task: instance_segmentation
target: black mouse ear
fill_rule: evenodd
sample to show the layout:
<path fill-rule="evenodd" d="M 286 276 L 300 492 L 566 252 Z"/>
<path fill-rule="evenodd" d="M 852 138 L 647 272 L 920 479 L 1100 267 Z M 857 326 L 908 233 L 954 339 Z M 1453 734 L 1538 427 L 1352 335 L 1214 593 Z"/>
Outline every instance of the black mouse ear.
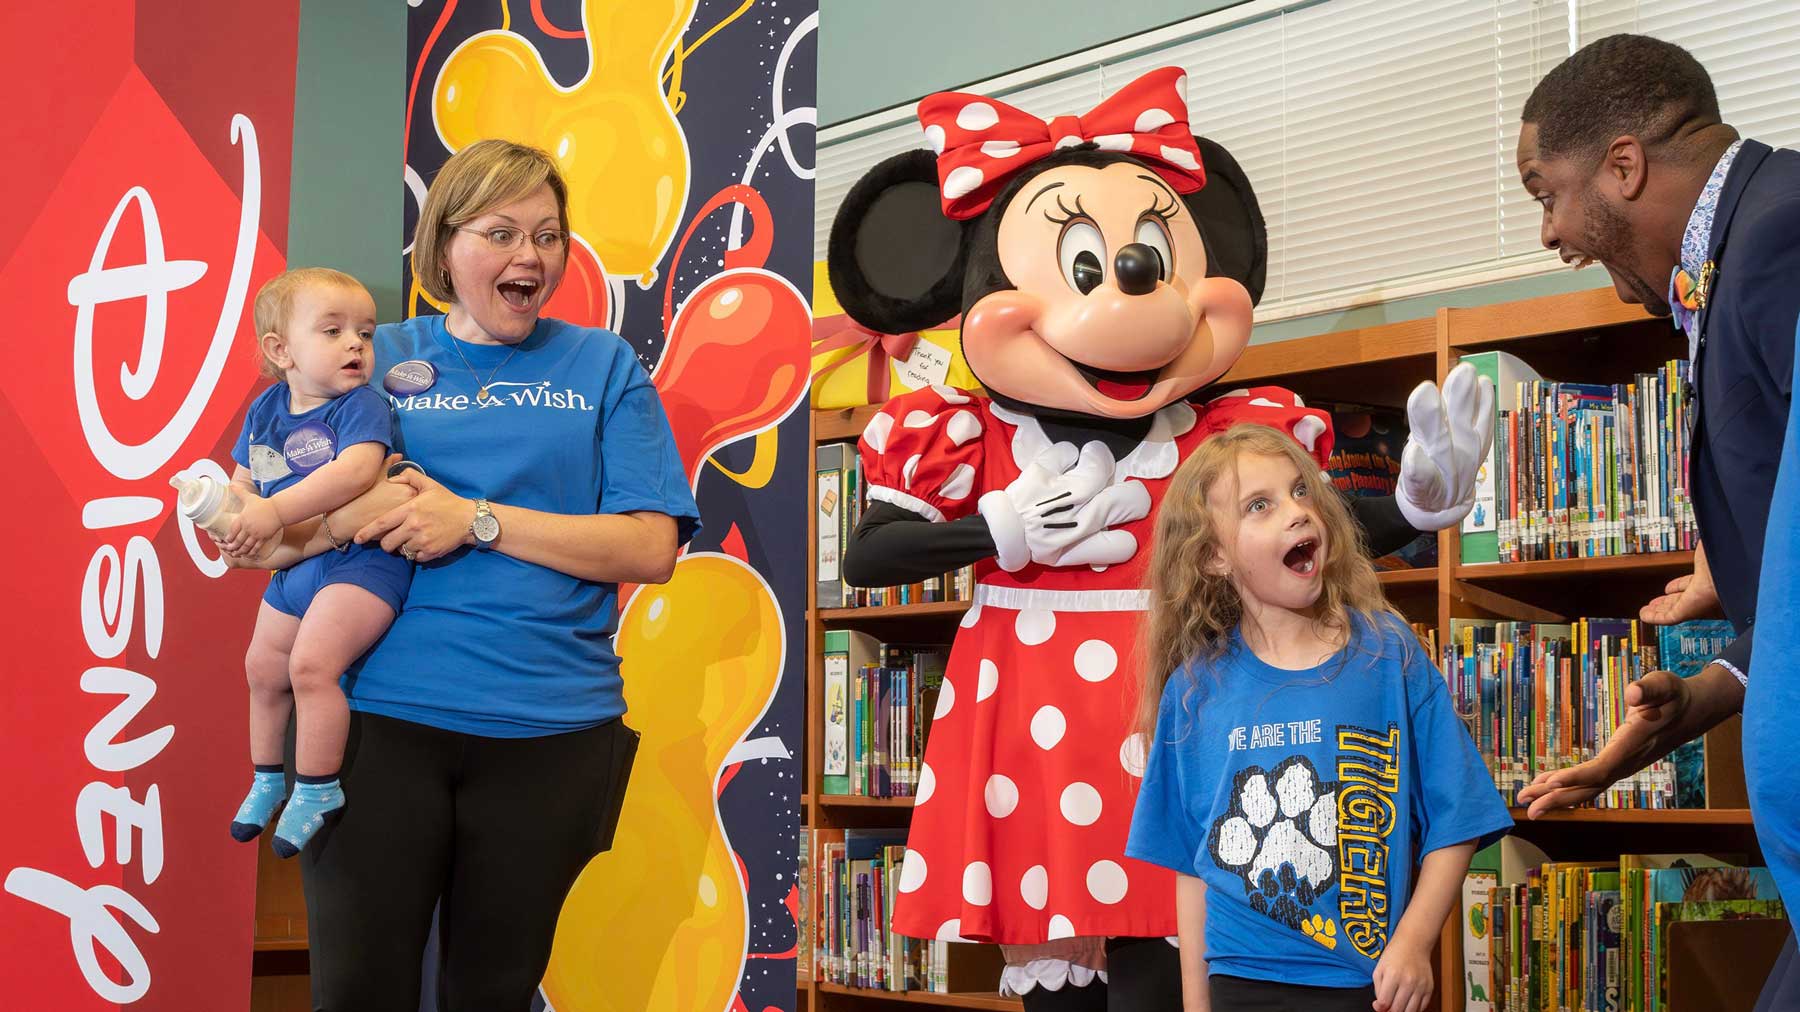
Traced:
<path fill-rule="evenodd" d="M 934 154 L 918 149 L 888 158 L 871 169 L 848 192 L 835 217 L 829 238 L 827 265 L 833 293 L 848 315 L 862 325 L 885 334 L 933 329 L 959 313 L 965 257 L 964 225 L 943 215 Z"/>
<path fill-rule="evenodd" d="M 1186 195 L 1186 203 L 1198 223 L 1209 259 L 1209 274 L 1234 278 L 1244 284 L 1254 303 L 1259 302 L 1266 282 L 1267 250 L 1266 225 L 1254 191 L 1242 168 L 1226 149 L 1214 141 L 1195 136 L 1207 181 L 1200 191 Z"/>

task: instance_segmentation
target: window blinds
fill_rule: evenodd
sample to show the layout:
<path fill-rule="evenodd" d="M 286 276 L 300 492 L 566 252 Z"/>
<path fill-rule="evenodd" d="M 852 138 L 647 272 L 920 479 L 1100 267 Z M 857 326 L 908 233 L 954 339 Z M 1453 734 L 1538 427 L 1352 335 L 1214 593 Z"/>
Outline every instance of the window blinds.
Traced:
<path fill-rule="evenodd" d="M 1779 146 L 1800 145 L 1800 104 L 1788 100 L 1800 68 L 1800 4 L 1714 0 L 1703 5 L 1667 0 L 1327 0 L 1308 4 L 1250 3 L 965 89 L 993 94 L 1040 116 L 1083 112 L 1149 69 L 1172 64 L 1186 69 L 1191 123 L 1234 153 L 1256 187 L 1270 231 L 1270 264 L 1259 320 L 1272 320 L 1562 268 L 1538 243 L 1539 210 L 1518 184 L 1514 155 L 1520 109 L 1538 80 L 1584 41 L 1622 30 L 1651 34 L 1688 47 L 1712 73 L 1726 118 L 1746 134 Z M 820 146 L 814 253 L 823 257 L 831 220 L 849 185 L 879 159 L 924 143 L 908 110 L 862 118 L 827 130 Z"/>

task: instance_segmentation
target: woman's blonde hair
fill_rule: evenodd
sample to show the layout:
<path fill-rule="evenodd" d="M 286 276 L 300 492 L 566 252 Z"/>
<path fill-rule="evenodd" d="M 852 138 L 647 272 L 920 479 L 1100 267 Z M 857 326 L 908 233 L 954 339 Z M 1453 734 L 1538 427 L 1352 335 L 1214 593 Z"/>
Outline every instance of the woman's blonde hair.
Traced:
<path fill-rule="evenodd" d="M 1373 621 L 1381 614 L 1398 616 L 1386 600 L 1365 550 L 1364 538 L 1345 502 L 1315 460 L 1289 436 L 1265 425 L 1240 424 L 1204 441 L 1176 472 L 1157 514 L 1149 568 L 1151 601 L 1140 648 L 1137 730 L 1153 736 L 1160 702 L 1170 676 L 1190 659 L 1216 659 L 1224 653 L 1243 615 L 1243 604 L 1229 573 L 1220 572 L 1214 561 L 1222 557 L 1219 526 L 1206 501 L 1217 482 L 1235 474 L 1235 463 L 1244 455 L 1276 456 L 1291 461 L 1308 484 L 1309 499 L 1326 537 L 1326 553 L 1319 561 L 1323 591 L 1317 603 L 1318 623 L 1352 640 L 1351 612 Z"/>
<path fill-rule="evenodd" d="M 443 254 L 456 228 L 494 209 L 523 198 L 548 184 L 556 200 L 561 229 L 568 232 L 567 187 L 551 156 L 536 147 L 491 138 L 475 143 L 453 155 L 439 170 L 427 192 L 414 233 L 413 269 L 423 290 L 440 301 L 455 301 Z"/>

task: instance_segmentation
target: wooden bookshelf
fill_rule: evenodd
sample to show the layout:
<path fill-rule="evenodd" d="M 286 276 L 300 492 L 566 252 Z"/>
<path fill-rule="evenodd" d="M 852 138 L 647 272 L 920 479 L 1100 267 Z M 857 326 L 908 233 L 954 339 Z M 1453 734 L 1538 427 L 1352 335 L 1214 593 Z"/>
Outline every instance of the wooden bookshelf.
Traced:
<path fill-rule="evenodd" d="M 1464 352 L 1498 349 L 1520 357 L 1549 379 L 1621 383 L 1666 361 L 1687 356 L 1685 340 L 1667 322 L 1617 300 L 1610 287 L 1491 306 L 1443 309 L 1437 313 L 1439 383 Z M 1480 617 L 1552 622 L 1579 615 L 1635 617 L 1637 607 L 1661 593 L 1668 580 L 1693 571 L 1692 551 L 1508 563 L 1462 565 L 1457 533 L 1440 534 L 1438 599 L 1440 636 L 1447 636 L 1451 618 Z M 1733 850 L 1754 853 L 1758 847 L 1749 811 L 1742 807 L 1677 810 L 1585 808 L 1550 812 L 1532 821 L 1522 808 L 1514 807 L 1515 834 L 1541 844 L 1557 859 L 1604 860 L 1629 852 Z M 1454 916 L 1440 939 L 1438 1010 L 1458 1012 L 1465 1006 L 1460 926 Z M 1740 807 L 1743 800 L 1729 786 L 1718 794 Z"/>
<path fill-rule="evenodd" d="M 1214 389 L 1267 384 L 1290 388 L 1307 400 L 1403 408 L 1408 392 L 1420 381 L 1442 381 L 1462 353 L 1499 348 L 1525 359 L 1547 377 L 1616 382 L 1668 359 L 1686 357 L 1685 341 L 1666 323 L 1618 301 L 1608 288 L 1497 305 L 1439 310 L 1435 318 L 1348 330 L 1292 341 L 1251 345 Z M 1454 531 L 1440 534 L 1437 566 L 1378 574 L 1399 610 L 1415 621 L 1433 624 L 1445 638 L 1452 618 L 1479 617 L 1553 622 L 1561 615 L 1635 614 L 1635 608 L 1658 594 L 1668 580 L 1692 571 L 1692 552 L 1464 566 Z M 1756 841 L 1748 810 L 1732 807 L 1696 810 L 1594 809 L 1555 812 L 1533 821 L 1514 808 L 1518 835 L 1586 856 L 1710 846 L 1755 852 Z M 892 826 L 910 816 L 911 800 L 828 796 L 817 793 L 820 656 L 824 628 L 858 628 L 879 636 L 951 638 L 967 603 L 949 603 L 810 611 L 807 749 L 809 795 L 803 801 L 809 825 Z M 814 982 L 801 983 L 802 1007 L 823 1012 L 901 1004 L 1014 1010 L 1020 1003 L 995 996 L 873 992 Z M 1460 1012 L 1465 1001 L 1458 910 L 1444 927 L 1438 953 L 1438 1012 Z M 856 439 L 876 407 L 813 412 L 813 443 Z"/>
<path fill-rule="evenodd" d="M 1605 809 L 1587 808 L 1547 812 L 1536 820 L 1528 820 L 1525 808 L 1513 806 L 1510 810 L 1516 822 L 1524 824 L 1587 823 L 1627 826 L 1663 825 L 1750 826 L 1752 822 L 1750 810 L 1742 808 L 1699 809 Z"/>
<path fill-rule="evenodd" d="M 816 803 L 823 806 L 851 808 L 909 808 L 913 807 L 914 801 L 913 797 L 896 797 L 831 794 L 821 794 L 816 796 Z"/>
<path fill-rule="evenodd" d="M 1511 581 L 1554 580 L 1610 574 L 1623 574 L 1671 577 L 1691 572 L 1693 568 L 1693 551 L 1675 551 L 1606 557 L 1533 561 L 1512 563 L 1456 564 L 1453 571 L 1458 580 Z"/>
<path fill-rule="evenodd" d="M 1620 302 L 1611 288 L 1601 287 L 1577 292 L 1482 306 L 1439 310 L 1440 320 L 1447 320 L 1451 328 L 1445 335 L 1447 346 L 1460 351 L 1475 348 L 1500 347 L 1559 336 L 1606 336 L 1615 328 L 1640 328 L 1652 325 L 1671 332 L 1670 322 L 1652 317 L 1640 307 Z"/>
<path fill-rule="evenodd" d="M 994 1010 L 998 1012 L 1018 1012 L 1024 1007 L 1019 999 L 1002 997 L 997 994 L 969 993 L 940 994 L 920 991 L 894 992 L 850 987 L 820 982 L 814 986 L 820 994 L 839 996 L 861 1002 L 978 1010 Z M 856 1004 L 845 1004 L 845 1008 L 861 1008 Z"/>
<path fill-rule="evenodd" d="M 947 601 L 896 605 L 822 609 L 821 617 L 826 625 L 851 625 L 865 621 L 898 618 L 960 617 L 970 608 L 970 601 Z"/>
<path fill-rule="evenodd" d="M 879 410 L 879 405 L 870 405 L 847 409 L 818 410 L 813 412 L 813 444 L 843 441 L 853 441 L 858 438 L 872 417 Z"/>
<path fill-rule="evenodd" d="M 308 926 L 298 860 L 280 860 L 273 852 L 265 835 L 250 845 L 257 849 L 257 871 L 252 965 L 251 1012 L 303 1012 L 311 1007 L 308 977 Z"/>

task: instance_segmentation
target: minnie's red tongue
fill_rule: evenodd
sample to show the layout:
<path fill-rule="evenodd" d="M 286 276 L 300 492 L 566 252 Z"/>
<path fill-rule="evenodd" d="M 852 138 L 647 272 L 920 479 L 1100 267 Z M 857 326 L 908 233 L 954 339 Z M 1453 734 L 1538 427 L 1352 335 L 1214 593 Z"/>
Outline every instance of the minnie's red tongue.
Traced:
<path fill-rule="evenodd" d="M 1102 378 L 1094 382 L 1095 389 L 1107 397 L 1123 401 L 1131 401 L 1139 399 L 1147 394 L 1152 384 L 1149 379 L 1124 381 Z"/>

